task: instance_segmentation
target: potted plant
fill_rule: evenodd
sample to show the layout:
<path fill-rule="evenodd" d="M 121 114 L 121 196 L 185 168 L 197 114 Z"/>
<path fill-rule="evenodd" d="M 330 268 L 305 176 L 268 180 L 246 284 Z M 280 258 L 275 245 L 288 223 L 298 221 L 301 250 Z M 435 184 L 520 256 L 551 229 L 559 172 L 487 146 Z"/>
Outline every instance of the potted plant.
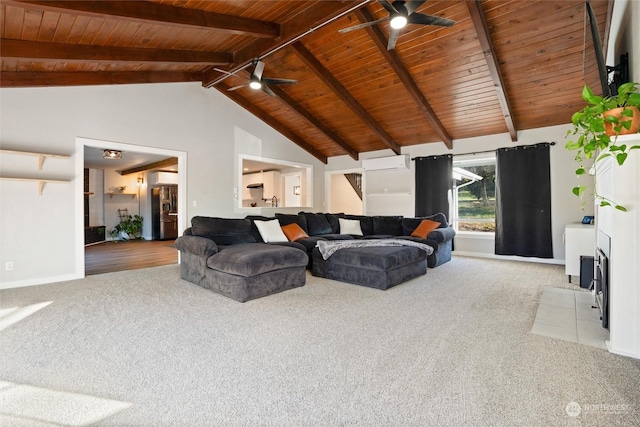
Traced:
<path fill-rule="evenodd" d="M 129 240 L 133 238 L 140 239 L 139 233 L 142 231 L 142 226 L 143 218 L 137 214 L 133 216 L 129 215 L 124 219 L 121 222 L 115 226 L 114 230 L 112 230 L 116 233 L 116 237 L 119 233 L 123 240 Z"/>
<path fill-rule="evenodd" d="M 572 115 L 573 130 L 567 131 L 567 137 L 572 134 L 578 138 L 567 141 L 565 148 L 577 151 L 575 159 L 579 165 L 575 175 L 585 175 L 589 169 L 593 168 L 594 175 L 598 161 L 608 157 L 613 157 L 620 166 L 624 164 L 630 150 L 640 149 L 640 145 L 628 146 L 624 144 L 616 145 L 618 135 L 638 133 L 640 125 L 640 93 L 638 93 L 638 83 L 630 82 L 619 86 L 617 95 L 608 97 L 595 96 L 592 90 L 585 86 L 582 92 L 582 98 L 589 104 L 581 110 Z M 601 206 L 613 206 L 622 211 L 627 211 L 624 207 L 598 194 L 595 187 L 593 195 Z M 576 186 L 571 191 L 581 198 L 589 186 Z M 598 155 L 591 166 L 587 169 L 584 164 L 586 160 L 591 159 Z"/>

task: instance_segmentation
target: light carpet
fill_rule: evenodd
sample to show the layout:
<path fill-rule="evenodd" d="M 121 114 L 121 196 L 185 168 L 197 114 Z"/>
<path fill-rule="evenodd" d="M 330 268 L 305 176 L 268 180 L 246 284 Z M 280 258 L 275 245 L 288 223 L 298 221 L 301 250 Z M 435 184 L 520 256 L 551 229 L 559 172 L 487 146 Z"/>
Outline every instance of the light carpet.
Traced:
<path fill-rule="evenodd" d="M 23 393 L 1 393 L 14 387 L 77 396 L 90 396 L 115 405 L 91 422 L 106 426 L 202 426 L 271 425 L 314 426 L 347 425 L 379 426 L 578 425 L 640 425 L 640 361 L 611 354 L 607 351 L 530 333 L 543 287 L 568 287 L 562 266 L 461 257 L 457 256 L 450 262 L 429 271 L 427 275 L 384 291 L 308 276 L 306 286 L 241 304 L 179 279 L 178 265 L 91 276 L 82 280 L 0 291 L 0 310 L 53 301 L 0 332 L 0 420 L 10 425 L 73 425 L 73 403 L 58 414 L 25 410 L 31 403 Z"/>

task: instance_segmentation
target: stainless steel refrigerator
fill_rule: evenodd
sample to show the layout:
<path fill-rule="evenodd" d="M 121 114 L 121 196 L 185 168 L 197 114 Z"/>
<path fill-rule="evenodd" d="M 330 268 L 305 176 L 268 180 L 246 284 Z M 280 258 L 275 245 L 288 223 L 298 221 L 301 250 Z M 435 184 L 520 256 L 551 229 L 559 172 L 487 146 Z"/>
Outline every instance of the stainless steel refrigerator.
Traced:
<path fill-rule="evenodd" d="M 174 239 L 178 237 L 177 223 L 178 207 L 177 203 L 178 199 L 178 185 L 162 185 L 152 188 L 152 196 L 151 200 L 152 214 L 152 232 L 154 240 L 163 240 Z"/>

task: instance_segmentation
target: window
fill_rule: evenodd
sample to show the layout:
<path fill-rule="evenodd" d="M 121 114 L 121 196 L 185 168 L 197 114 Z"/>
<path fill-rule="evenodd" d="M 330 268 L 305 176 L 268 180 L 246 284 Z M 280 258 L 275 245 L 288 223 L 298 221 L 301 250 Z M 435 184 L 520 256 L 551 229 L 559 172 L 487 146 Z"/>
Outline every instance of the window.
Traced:
<path fill-rule="evenodd" d="M 495 232 L 495 157 L 489 158 L 453 161 L 453 181 L 452 226 L 458 231 L 483 232 Z"/>

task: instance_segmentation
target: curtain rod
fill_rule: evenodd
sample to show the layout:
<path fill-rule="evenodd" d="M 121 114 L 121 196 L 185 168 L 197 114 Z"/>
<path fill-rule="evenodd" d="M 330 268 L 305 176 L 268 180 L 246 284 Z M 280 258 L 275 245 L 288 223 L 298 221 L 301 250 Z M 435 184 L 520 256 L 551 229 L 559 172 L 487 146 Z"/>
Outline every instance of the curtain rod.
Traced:
<path fill-rule="evenodd" d="M 551 146 L 556 145 L 556 142 L 551 142 L 549 143 L 540 143 L 536 144 L 519 146 L 515 147 L 504 147 L 492 150 L 479 151 L 475 152 L 465 153 L 445 154 L 441 156 L 452 156 L 473 155 L 485 153 L 494 153 L 500 149 L 514 149 L 532 147 L 541 144 L 547 144 Z M 419 156 L 422 157 L 438 157 L 441 155 L 435 155 L 433 156 Z M 418 157 L 414 157 L 410 159 L 413 161 Z"/>

